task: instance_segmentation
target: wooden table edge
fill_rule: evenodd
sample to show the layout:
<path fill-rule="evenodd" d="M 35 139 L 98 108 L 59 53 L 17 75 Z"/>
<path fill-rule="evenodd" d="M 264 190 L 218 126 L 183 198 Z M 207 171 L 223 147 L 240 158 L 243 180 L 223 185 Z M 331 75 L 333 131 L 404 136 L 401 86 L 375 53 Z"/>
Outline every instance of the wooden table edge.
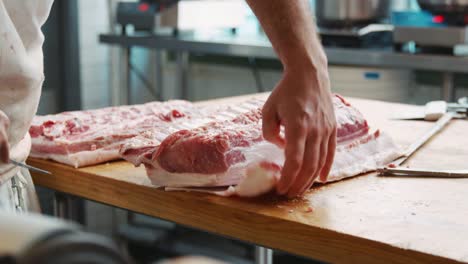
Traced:
<path fill-rule="evenodd" d="M 458 261 L 413 250 L 396 247 L 388 244 L 355 236 L 339 233 L 335 231 L 306 225 L 298 222 L 281 219 L 281 224 L 272 221 L 272 217 L 259 213 L 252 217 L 252 212 L 235 210 L 226 205 L 222 206 L 200 199 L 201 195 L 197 193 L 185 193 L 181 196 L 191 198 L 183 201 L 186 206 L 184 211 L 174 210 L 170 204 L 166 205 L 164 201 L 170 201 L 181 194 L 177 192 L 166 192 L 146 186 L 134 184 L 116 179 L 96 175 L 51 161 L 29 158 L 28 164 L 51 171 L 52 175 L 44 175 L 39 173 L 31 172 L 35 184 L 58 191 L 117 207 L 166 220 L 221 235 L 315 259 L 336 263 L 463 263 Z M 215 212 L 221 214 L 226 220 L 219 223 L 223 228 L 213 224 L 206 216 Z M 340 243 L 341 239 L 349 240 L 356 246 L 349 250 Z M 77 185 L 85 185 L 89 191 L 83 191 L 85 188 L 73 188 Z M 160 205 L 151 203 L 158 200 L 162 201 Z M 384 260 L 375 257 L 387 256 Z M 131 191 L 138 194 L 128 195 Z M 128 199 L 120 199 L 124 196 Z"/>

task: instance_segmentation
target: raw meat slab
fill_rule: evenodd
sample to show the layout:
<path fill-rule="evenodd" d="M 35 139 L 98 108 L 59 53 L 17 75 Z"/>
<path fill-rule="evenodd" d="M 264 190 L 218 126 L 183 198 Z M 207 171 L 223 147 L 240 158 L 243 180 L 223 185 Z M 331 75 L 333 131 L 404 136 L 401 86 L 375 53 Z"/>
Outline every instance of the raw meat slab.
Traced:
<path fill-rule="evenodd" d="M 54 115 L 40 116 L 35 117 L 29 131 L 32 139 L 32 146 L 31 157 L 50 159 L 76 167 L 98 164 L 120 158 L 119 150 L 122 143 L 148 130 L 157 128 L 163 130 L 173 123 L 190 120 L 194 116 L 199 116 L 199 109 L 191 103 L 186 101 L 175 100 L 166 102 L 155 102 L 139 105 L 112 107 L 94 110 L 66 112 Z"/>
<path fill-rule="evenodd" d="M 250 177 L 255 177 L 255 182 L 264 182 L 266 186 L 271 186 L 272 179 L 277 179 L 284 161 L 284 155 L 283 150 L 272 144 L 263 140 L 261 130 L 261 109 L 255 109 L 237 116 L 230 120 L 212 122 L 197 128 L 179 131 L 166 138 L 152 155 L 151 159 L 147 158 L 144 162 L 148 175 L 155 185 L 172 189 L 177 188 L 234 186 L 225 191 L 214 193 L 225 195 L 242 194 L 246 190 L 238 187 L 248 186 L 243 181 L 251 181 Z M 338 125 L 337 130 L 337 138 L 338 144 L 334 163 L 327 181 L 334 181 L 371 171 L 391 161 L 400 156 L 400 150 L 389 136 L 378 131 L 370 132 L 367 122 L 360 112 L 341 97 L 337 95 L 333 98 Z M 259 195 L 267 190 L 263 185 L 256 191 L 247 191 L 251 194 Z M 271 169 L 265 170 L 261 164 L 270 164 L 278 171 L 272 174 Z"/>

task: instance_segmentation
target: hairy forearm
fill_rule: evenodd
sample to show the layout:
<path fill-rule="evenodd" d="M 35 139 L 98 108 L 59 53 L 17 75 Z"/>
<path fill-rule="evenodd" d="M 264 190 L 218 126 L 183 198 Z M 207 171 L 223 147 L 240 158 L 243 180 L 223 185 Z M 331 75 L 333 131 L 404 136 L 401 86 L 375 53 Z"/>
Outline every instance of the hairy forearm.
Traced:
<path fill-rule="evenodd" d="M 316 27 L 310 11 L 308 0 L 246 0 L 259 20 L 265 32 L 269 38 L 285 69 L 302 67 L 307 66 L 326 68 L 326 58 L 316 31 Z"/>

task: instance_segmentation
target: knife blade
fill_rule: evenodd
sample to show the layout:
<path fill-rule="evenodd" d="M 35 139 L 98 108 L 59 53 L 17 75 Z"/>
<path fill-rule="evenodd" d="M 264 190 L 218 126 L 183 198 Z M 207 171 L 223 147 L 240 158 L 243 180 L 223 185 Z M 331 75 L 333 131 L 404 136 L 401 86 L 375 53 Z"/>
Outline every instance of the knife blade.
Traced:
<path fill-rule="evenodd" d="M 17 166 L 32 170 L 40 173 L 47 174 L 51 175 L 51 172 L 37 168 L 33 166 L 28 165 L 24 163 L 18 162 L 14 160 L 10 159 L 9 162 L 16 166 Z"/>

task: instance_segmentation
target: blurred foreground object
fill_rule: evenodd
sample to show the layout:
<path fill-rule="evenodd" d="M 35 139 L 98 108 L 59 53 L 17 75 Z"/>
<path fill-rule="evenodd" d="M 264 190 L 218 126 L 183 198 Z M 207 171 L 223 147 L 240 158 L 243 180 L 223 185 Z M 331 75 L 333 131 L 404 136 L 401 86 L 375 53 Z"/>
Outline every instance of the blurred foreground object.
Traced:
<path fill-rule="evenodd" d="M 2 237 L 0 241 L 0 264 L 8 263 L 27 264 L 33 263 L 68 264 L 94 263 L 99 264 L 117 264 L 130 263 L 115 244 L 110 240 L 104 237 L 84 232 L 80 230 L 79 226 L 56 219 L 34 214 L 15 214 L 0 212 L 0 233 Z"/>

